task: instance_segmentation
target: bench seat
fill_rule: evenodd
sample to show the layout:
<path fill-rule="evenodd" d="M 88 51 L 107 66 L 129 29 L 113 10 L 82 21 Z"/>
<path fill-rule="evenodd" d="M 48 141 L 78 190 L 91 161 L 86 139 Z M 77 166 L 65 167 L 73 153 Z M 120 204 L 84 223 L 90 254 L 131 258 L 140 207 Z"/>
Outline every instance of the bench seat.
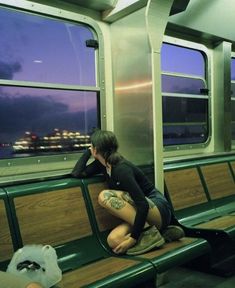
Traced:
<path fill-rule="evenodd" d="M 233 174 L 232 166 L 228 161 L 223 163 L 213 163 L 206 165 L 200 165 L 200 169 L 202 176 L 202 180 L 205 184 L 206 191 L 209 195 L 210 200 L 218 213 L 223 215 L 228 214 L 235 212 L 235 182 Z"/>
<path fill-rule="evenodd" d="M 206 239 L 210 244 L 212 250 L 211 257 L 212 267 L 228 258 L 235 255 L 235 217 L 229 209 L 215 204 L 212 194 L 222 198 L 223 196 L 218 196 L 223 191 L 222 187 L 227 187 L 226 192 L 223 193 L 224 197 L 231 197 L 230 194 L 234 192 L 233 188 L 234 182 L 227 163 L 205 164 L 200 165 L 193 163 L 194 164 L 165 167 L 164 177 L 166 194 L 173 207 L 175 216 L 175 222 L 183 227 L 187 236 L 194 237 L 200 237 Z M 221 178 L 222 185 L 217 179 Z"/>
<path fill-rule="evenodd" d="M 152 269 L 149 269 L 149 263 L 143 264 L 141 261 L 120 258 L 116 257 L 110 257 L 87 265 L 78 269 L 64 273 L 62 283 L 64 287 L 74 288 L 83 287 L 88 287 L 92 288 L 107 287 L 113 288 L 124 287 L 135 287 L 138 283 L 143 283 L 144 279 L 148 280 L 153 277 L 153 273 Z M 134 265 L 135 269 L 132 269 Z"/>
<path fill-rule="evenodd" d="M 164 174 L 165 180 L 166 192 L 175 212 L 175 215 L 177 219 L 182 225 L 190 227 L 199 227 L 203 225 L 209 229 L 216 229 L 221 230 L 227 233 L 230 237 L 234 238 L 235 224 L 235 217 L 228 215 L 221 214 L 210 200 L 207 195 L 200 176 L 200 172 L 197 167 L 193 167 L 187 168 L 183 167 L 185 168 L 173 170 L 175 169 L 166 170 Z"/>
<path fill-rule="evenodd" d="M 180 265 L 198 257 L 205 254 L 210 253 L 210 247 L 208 243 L 205 239 L 191 238 L 185 237 L 183 239 L 169 243 L 164 244 L 164 246 L 160 248 L 144 254 L 138 255 L 138 258 L 145 260 L 149 260 L 153 264 L 155 268 L 157 273 L 161 273 L 168 270 L 173 267 Z M 90 205 L 91 213 L 90 211 L 91 216 L 93 213 L 93 222 L 94 228 L 102 245 L 112 254 L 108 246 L 106 241 L 107 233 L 119 223 L 120 223 L 120 220 L 111 215 L 103 208 L 97 203 L 98 194 L 103 190 L 107 188 L 106 184 L 101 178 L 97 177 L 96 178 L 83 180 L 85 186 L 87 191 L 87 201 Z M 135 257 L 131 257 L 132 260 Z"/>
<path fill-rule="evenodd" d="M 51 245 L 56 249 L 58 257 L 58 263 L 63 272 L 63 279 L 64 287 L 103 287 L 105 282 L 106 287 L 117 287 L 118 283 L 123 283 L 123 287 L 132 287 L 132 283 L 140 283 L 151 280 L 155 282 L 155 271 L 150 262 L 137 260 L 130 260 L 125 258 L 111 257 L 109 253 L 103 248 L 94 233 L 90 223 L 90 217 L 84 197 L 84 192 L 82 180 L 68 178 L 64 179 L 7 187 L 5 189 L 7 193 L 13 217 L 14 232 L 19 248 L 27 244 L 47 244 Z"/>

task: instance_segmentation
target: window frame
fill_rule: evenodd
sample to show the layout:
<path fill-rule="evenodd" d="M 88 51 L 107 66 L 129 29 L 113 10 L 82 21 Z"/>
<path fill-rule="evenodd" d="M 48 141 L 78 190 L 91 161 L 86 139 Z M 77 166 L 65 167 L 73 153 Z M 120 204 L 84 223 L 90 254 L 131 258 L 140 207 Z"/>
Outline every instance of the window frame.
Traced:
<path fill-rule="evenodd" d="M 8 9 L 14 11 L 32 14 L 38 16 L 46 17 L 60 21 L 87 26 L 99 44 L 99 48 L 95 50 L 95 64 L 96 86 L 69 85 L 57 83 L 22 81 L 0 79 L 0 86 L 17 87 L 55 89 L 62 90 L 89 91 L 97 93 L 97 100 L 98 108 L 97 115 L 99 127 L 105 127 L 106 123 L 105 122 L 106 106 L 104 94 L 105 92 L 104 69 L 104 43 L 103 34 L 97 22 L 91 18 L 84 15 L 41 4 L 34 3 L 30 3 L 27 1 L 23 1 L 19 4 L 15 4 L 9 5 L 6 0 L 6 6 L 3 0 L 0 4 L 0 8 Z M 14 158 L 0 159 L 0 169 L 3 171 L 0 175 L 0 183 L 12 181 L 17 181 L 22 178 L 27 179 L 31 179 L 35 177 L 50 176 L 64 175 L 70 171 L 74 164 L 74 161 L 78 159 L 80 152 L 60 153 L 53 155 L 46 155 Z M 27 167 L 29 166 L 35 167 L 35 172 L 29 173 Z M 43 163 L 50 163 L 48 168 L 43 167 Z M 104 118 L 100 116 L 104 114 Z M 67 168 L 62 169 L 63 166 Z"/>
<path fill-rule="evenodd" d="M 207 90 L 208 88 L 208 95 L 196 94 L 195 95 L 191 94 L 172 93 L 162 92 L 162 97 L 166 96 L 175 97 L 183 97 L 197 99 L 208 99 L 208 113 L 207 117 L 208 131 L 208 137 L 206 141 L 202 143 L 184 144 L 177 144 L 173 145 L 163 146 L 163 152 L 178 151 L 182 151 L 187 150 L 204 148 L 210 145 L 212 135 L 211 126 L 212 128 L 211 118 L 211 84 L 210 80 L 211 70 L 211 62 L 209 54 L 207 47 L 202 44 L 200 44 L 190 41 L 165 35 L 163 39 L 163 43 L 164 43 L 194 50 L 201 52 L 205 62 L 205 79 L 197 75 L 188 74 L 165 71 L 161 71 L 161 75 L 177 76 L 182 77 L 194 79 L 198 79 L 203 81 Z M 161 124 L 164 126 L 164 123 Z"/>

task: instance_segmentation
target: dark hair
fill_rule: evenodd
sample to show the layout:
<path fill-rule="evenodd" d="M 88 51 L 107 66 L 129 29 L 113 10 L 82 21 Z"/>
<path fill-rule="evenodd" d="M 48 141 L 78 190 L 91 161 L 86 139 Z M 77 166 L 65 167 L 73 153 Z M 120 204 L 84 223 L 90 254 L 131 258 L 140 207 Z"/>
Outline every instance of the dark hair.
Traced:
<path fill-rule="evenodd" d="M 96 148 L 97 153 L 98 153 L 104 158 L 106 163 L 108 163 L 112 165 L 116 165 L 123 157 L 117 152 L 118 148 L 118 142 L 116 137 L 114 133 L 110 131 L 100 130 L 96 130 L 91 136 L 91 141 L 92 145 Z"/>

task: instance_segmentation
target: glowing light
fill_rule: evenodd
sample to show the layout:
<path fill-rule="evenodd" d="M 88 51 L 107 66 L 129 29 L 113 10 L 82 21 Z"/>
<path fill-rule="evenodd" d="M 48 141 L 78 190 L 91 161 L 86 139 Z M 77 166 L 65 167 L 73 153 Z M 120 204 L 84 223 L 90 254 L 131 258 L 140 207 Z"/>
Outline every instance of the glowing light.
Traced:
<path fill-rule="evenodd" d="M 125 86 L 116 87 L 115 90 L 115 91 L 119 91 L 130 90 L 140 88 L 150 87 L 152 85 L 152 81 L 147 81 L 149 82 L 145 82 L 133 84 Z"/>

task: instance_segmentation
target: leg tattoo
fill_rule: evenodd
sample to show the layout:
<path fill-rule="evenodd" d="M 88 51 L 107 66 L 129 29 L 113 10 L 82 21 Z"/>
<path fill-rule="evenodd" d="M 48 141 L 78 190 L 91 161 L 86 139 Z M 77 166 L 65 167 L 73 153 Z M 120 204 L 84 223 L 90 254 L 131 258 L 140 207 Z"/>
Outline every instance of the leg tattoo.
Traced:
<path fill-rule="evenodd" d="M 131 205 L 135 207 L 135 204 L 133 200 L 130 196 L 128 192 L 123 192 L 122 195 L 123 200 L 130 204 Z"/>
<path fill-rule="evenodd" d="M 119 198 L 116 193 L 115 191 L 108 190 L 104 192 L 104 201 L 103 201 L 106 206 L 107 204 L 107 203 L 113 208 L 118 210 L 122 209 L 125 205 L 125 201 L 122 200 L 124 199 Z"/>

